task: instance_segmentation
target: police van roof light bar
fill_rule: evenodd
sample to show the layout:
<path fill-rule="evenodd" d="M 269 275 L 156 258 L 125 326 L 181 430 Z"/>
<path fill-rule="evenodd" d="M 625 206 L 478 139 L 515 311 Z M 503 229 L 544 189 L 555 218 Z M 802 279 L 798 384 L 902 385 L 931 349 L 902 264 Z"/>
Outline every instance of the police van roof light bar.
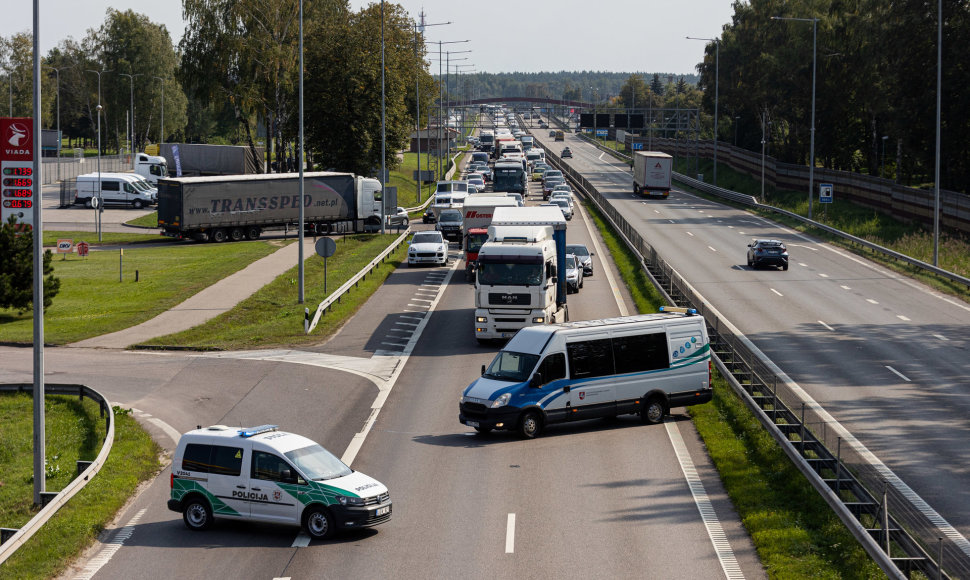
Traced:
<path fill-rule="evenodd" d="M 274 431 L 278 430 L 278 425 L 268 425 L 263 425 L 239 430 L 239 435 L 244 438 L 251 437 L 263 433 Z"/>
<path fill-rule="evenodd" d="M 697 314 L 697 310 L 692 308 L 679 307 L 673 306 L 660 306 L 659 311 L 665 313 L 677 313 L 684 314 L 688 316 L 695 315 Z"/>

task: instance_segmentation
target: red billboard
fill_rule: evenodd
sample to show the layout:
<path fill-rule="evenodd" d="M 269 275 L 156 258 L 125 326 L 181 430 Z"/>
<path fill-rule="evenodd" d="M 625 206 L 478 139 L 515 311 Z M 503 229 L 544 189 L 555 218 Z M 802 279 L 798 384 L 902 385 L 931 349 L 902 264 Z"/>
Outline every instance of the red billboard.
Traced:
<path fill-rule="evenodd" d="M 19 223 L 32 225 L 34 203 L 40 203 L 40 196 L 34 193 L 38 190 L 36 177 L 33 173 L 34 152 L 33 147 L 33 118 L 0 118 L 0 178 L 2 182 L 0 189 L 0 217 L 5 224 L 11 215 L 15 216 Z"/>

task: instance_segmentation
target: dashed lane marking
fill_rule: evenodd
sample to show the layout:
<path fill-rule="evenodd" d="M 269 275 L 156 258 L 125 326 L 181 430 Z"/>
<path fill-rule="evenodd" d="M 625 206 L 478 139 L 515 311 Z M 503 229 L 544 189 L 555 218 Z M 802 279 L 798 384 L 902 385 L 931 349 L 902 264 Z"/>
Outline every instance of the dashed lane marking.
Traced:
<path fill-rule="evenodd" d="M 818 323 L 830 331 L 834 331 L 834 328 L 833 328 L 824 322 L 820 320 L 819 319 Z"/>
<path fill-rule="evenodd" d="M 148 508 L 143 508 L 136 513 L 128 522 L 124 527 L 120 528 L 97 554 L 86 565 L 79 574 L 75 576 L 75 580 L 88 580 L 94 576 L 113 556 L 123 545 L 125 541 L 131 537 L 135 530 L 135 527 Z"/>
<path fill-rule="evenodd" d="M 777 290 L 773 288 L 770 288 L 771 291 L 781 297 L 785 296 Z"/>
<path fill-rule="evenodd" d="M 884 367 L 886 368 L 890 371 L 895 374 L 903 380 L 907 382 L 911 382 L 911 380 L 906 376 L 892 367 L 887 365 Z"/>

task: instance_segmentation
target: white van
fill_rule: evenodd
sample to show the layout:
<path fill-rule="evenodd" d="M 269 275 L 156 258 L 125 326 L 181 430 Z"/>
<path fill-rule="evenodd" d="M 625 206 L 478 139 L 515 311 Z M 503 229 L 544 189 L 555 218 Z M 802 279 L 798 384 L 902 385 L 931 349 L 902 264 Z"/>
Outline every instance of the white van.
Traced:
<path fill-rule="evenodd" d="M 317 443 L 300 435 L 279 431 L 275 424 L 243 429 L 216 425 L 187 432 L 180 438 L 172 464 L 168 509 L 182 513 L 185 526 L 197 532 L 210 527 L 215 516 L 233 519 L 299 525 L 314 539 L 330 538 L 337 529 L 353 529 L 376 526 L 390 520 L 392 506 L 387 488 L 373 478 L 353 470 Z"/>
<path fill-rule="evenodd" d="M 99 173 L 91 173 L 77 176 L 75 184 L 75 204 L 83 204 L 87 207 L 92 207 L 92 199 L 100 196 L 105 205 L 127 205 L 137 209 L 157 203 L 157 189 L 153 188 L 141 176 L 129 173 L 118 173 L 102 172 L 99 177 Z M 98 191 L 99 180 L 101 188 L 99 196 Z"/>
<path fill-rule="evenodd" d="M 464 390 L 460 399 L 459 421 L 483 434 L 495 430 L 516 430 L 525 438 L 535 438 L 546 424 L 625 414 L 638 414 L 645 423 L 660 423 L 671 408 L 704 403 L 712 399 L 710 347 L 704 319 L 694 311 L 667 307 L 663 313 L 525 327 L 517 332 L 487 367 L 483 365 L 482 376 Z"/>
<path fill-rule="evenodd" d="M 159 178 L 166 178 L 169 176 L 167 166 L 167 162 L 165 158 L 160 156 L 154 156 L 143 153 L 137 153 L 136 158 L 135 173 L 142 176 L 149 182 L 156 185 Z"/>

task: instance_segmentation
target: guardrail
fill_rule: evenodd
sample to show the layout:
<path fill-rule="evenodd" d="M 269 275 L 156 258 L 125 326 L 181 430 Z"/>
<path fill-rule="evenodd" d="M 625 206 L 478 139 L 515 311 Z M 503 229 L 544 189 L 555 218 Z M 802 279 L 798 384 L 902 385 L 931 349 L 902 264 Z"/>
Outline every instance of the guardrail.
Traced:
<path fill-rule="evenodd" d="M 964 277 L 957 274 L 849 234 L 816 221 L 783 209 L 761 203 L 753 196 L 714 186 L 679 173 L 674 172 L 673 176 L 675 180 L 700 191 L 744 205 L 781 214 L 801 222 L 806 225 L 825 231 L 829 234 L 865 248 L 871 251 L 924 270 L 943 278 L 970 288 L 970 278 Z M 604 146 L 582 134 L 583 138 L 602 150 L 611 153 L 613 156 L 631 163 L 633 158 Z"/>
<path fill-rule="evenodd" d="M 105 397 L 95 390 L 84 385 L 72 384 L 45 384 L 45 394 L 58 395 L 76 395 L 82 399 L 86 396 L 99 404 L 100 413 L 106 423 L 106 433 L 101 450 L 95 459 L 89 462 L 78 461 L 78 475 L 59 492 L 45 495 L 46 503 L 42 509 L 22 527 L 0 543 L 0 565 L 23 545 L 70 499 L 77 493 L 100 471 L 108 457 L 113 445 L 115 426 L 112 408 Z M 25 383 L 0 384 L 0 392 L 23 392 L 32 393 L 34 385 Z"/>
<path fill-rule="evenodd" d="M 400 236 L 366 266 L 359 271 L 355 276 L 350 279 L 331 294 L 319 304 L 313 317 L 312 321 L 308 322 L 305 333 L 309 334 L 319 322 L 322 315 L 335 303 L 339 303 L 342 296 L 348 292 L 384 261 L 387 257 L 401 245 L 410 233 L 410 228 L 406 228 Z"/>
<path fill-rule="evenodd" d="M 967 540 L 918 499 L 912 491 L 797 385 L 789 382 L 784 374 L 710 305 L 639 233 L 607 199 L 584 177 L 547 150 L 546 158 L 572 180 L 578 191 L 598 207 L 631 250 L 638 256 L 654 284 L 672 304 L 695 308 L 704 317 L 708 327 L 716 363 L 734 389 L 749 405 L 762 423 L 883 571 L 892 577 L 901 578 L 903 571 L 919 570 L 928 577 L 949 578 L 942 566 L 961 577 L 970 577 L 970 547 Z M 938 555 L 936 561 L 927 552 L 931 545 Z"/>

